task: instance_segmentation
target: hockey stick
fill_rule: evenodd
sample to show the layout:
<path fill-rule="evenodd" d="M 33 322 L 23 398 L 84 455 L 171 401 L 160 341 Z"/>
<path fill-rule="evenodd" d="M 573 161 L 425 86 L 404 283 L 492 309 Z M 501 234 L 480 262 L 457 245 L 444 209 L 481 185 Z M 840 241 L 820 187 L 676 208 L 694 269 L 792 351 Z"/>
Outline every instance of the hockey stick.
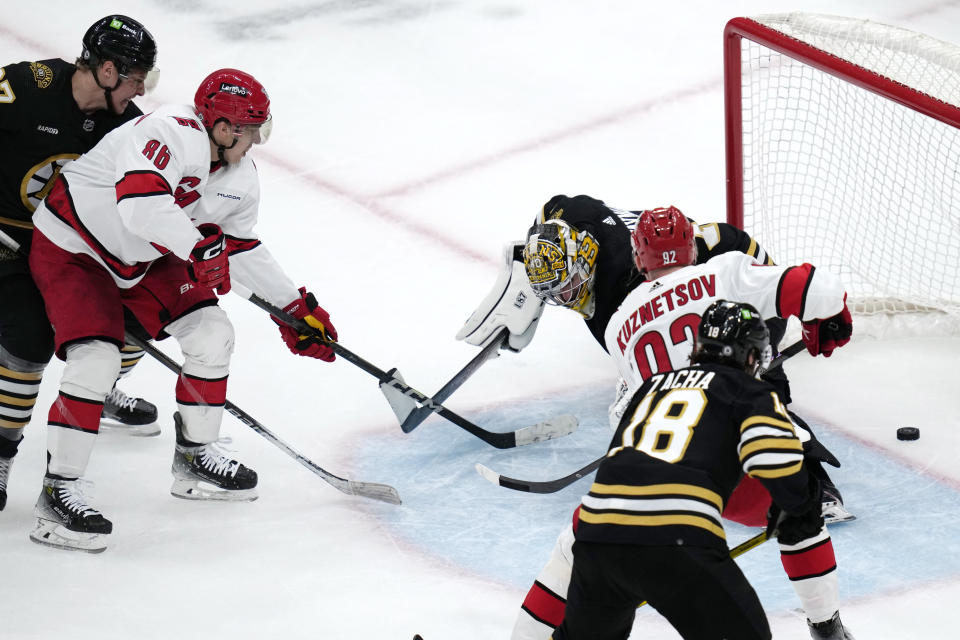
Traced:
<path fill-rule="evenodd" d="M 607 455 L 604 455 L 570 474 L 553 480 L 543 481 L 537 481 L 523 480 L 504 476 L 490 469 L 481 463 L 477 463 L 475 468 L 480 475 L 492 483 L 512 490 L 534 493 L 554 493 L 577 481 L 596 470 L 600 465 Z M 788 359 L 805 349 L 802 339 L 788 346 L 776 357 L 764 371 L 769 371 L 779 367 Z"/>
<path fill-rule="evenodd" d="M 508 336 L 508 331 L 504 329 L 469 362 L 429 399 L 433 402 L 442 403 L 451 395 L 488 360 L 498 357 L 500 347 L 506 340 Z M 409 433 L 418 426 L 433 412 L 427 407 L 420 406 L 412 409 L 407 415 L 405 419 L 401 419 L 401 428 L 404 433 Z M 390 395 L 386 398 L 391 401 Z"/>
<path fill-rule="evenodd" d="M 225 409 L 243 423 L 255 431 L 291 457 L 343 493 L 399 505 L 402 501 L 395 487 L 384 484 L 354 481 L 339 477 L 327 471 L 308 458 L 297 452 L 259 422 L 228 399 L 225 403 Z M 148 342 L 128 333 L 125 338 L 148 353 L 173 372 L 180 375 L 181 367 L 172 359 Z"/>
<path fill-rule="evenodd" d="M 510 432 L 492 432 L 482 428 L 452 411 L 405 383 L 395 369 L 386 372 L 355 354 L 338 342 L 326 341 L 336 354 L 378 379 L 385 394 L 390 391 L 397 395 L 406 396 L 431 412 L 436 413 L 480 439 L 497 448 L 504 449 L 530 444 L 567 435 L 575 430 L 578 424 L 577 419 L 569 415 L 560 416 Z M 255 294 L 251 293 L 248 300 L 304 335 L 312 334 L 327 341 L 318 331 Z"/>
<path fill-rule="evenodd" d="M 578 426 L 577 418 L 569 415 L 560 416 L 510 432 L 491 432 L 476 425 L 431 399 L 405 383 L 395 369 L 386 373 L 336 342 L 328 342 L 336 353 L 378 379 L 382 390 L 387 394 L 387 387 L 393 392 L 398 401 L 401 395 L 411 399 L 430 412 L 437 413 L 477 437 L 497 448 L 506 449 L 564 436 L 573 432 Z M 291 316 L 255 294 L 243 296 L 303 334 L 316 333 L 315 329 Z M 0 229 L 0 241 L 15 251 L 20 251 L 19 244 Z M 241 287 L 234 283 L 234 288 L 240 293 Z M 467 376 L 463 376 L 460 385 Z"/>

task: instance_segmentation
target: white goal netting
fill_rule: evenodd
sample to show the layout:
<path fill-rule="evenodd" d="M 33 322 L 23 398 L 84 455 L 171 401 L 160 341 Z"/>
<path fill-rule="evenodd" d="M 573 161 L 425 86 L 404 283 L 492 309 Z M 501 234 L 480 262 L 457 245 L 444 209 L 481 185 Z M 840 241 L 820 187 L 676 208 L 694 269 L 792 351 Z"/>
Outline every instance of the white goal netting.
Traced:
<path fill-rule="evenodd" d="M 916 33 L 866 20 L 805 14 L 766 15 L 751 20 L 786 36 L 760 44 L 770 33 L 743 34 L 740 43 L 740 117 L 742 121 L 742 182 L 743 225 L 780 264 L 808 262 L 839 274 L 847 285 L 851 310 L 865 317 L 924 313 L 938 332 L 960 333 L 960 128 L 960 47 Z M 802 42 L 830 55 L 812 57 Z M 929 116 L 931 104 L 948 115 Z M 916 91 L 897 92 L 904 85 Z"/>

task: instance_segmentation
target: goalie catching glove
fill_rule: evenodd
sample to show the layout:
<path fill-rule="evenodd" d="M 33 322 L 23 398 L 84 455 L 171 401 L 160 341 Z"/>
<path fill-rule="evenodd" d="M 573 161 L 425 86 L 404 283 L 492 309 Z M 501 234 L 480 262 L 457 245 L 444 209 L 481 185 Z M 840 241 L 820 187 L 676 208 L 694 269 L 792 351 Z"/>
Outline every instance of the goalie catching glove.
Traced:
<path fill-rule="evenodd" d="M 278 324 L 282 339 L 293 354 L 321 359 L 327 362 L 335 361 L 335 353 L 329 343 L 337 341 L 337 333 L 330 320 L 329 314 L 325 310 L 318 306 L 315 296 L 302 286 L 299 290 L 300 297 L 283 308 L 286 313 L 316 329 L 320 336 L 314 333 L 302 334 L 273 316 L 270 317 Z"/>
<path fill-rule="evenodd" d="M 471 315 L 456 336 L 456 340 L 463 340 L 472 345 L 484 347 L 506 327 L 509 336 L 501 348 L 518 352 L 528 345 L 534 334 L 544 307 L 544 302 L 532 291 L 526 273 L 522 255 L 523 242 L 509 243 L 504 249 L 503 264 L 495 284 L 486 297 Z"/>
<path fill-rule="evenodd" d="M 826 357 L 830 357 L 835 349 L 843 346 L 849 342 L 852 332 L 852 315 L 844 302 L 844 307 L 841 313 L 826 319 L 818 319 L 802 323 L 802 339 L 809 353 L 814 356 L 822 354 Z"/>
<path fill-rule="evenodd" d="M 191 252 L 187 265 L 189 275 L 198 285 L 216 290 L 221 295 L 228 293 L 231 289 L 228 254 L 226 250 L 226 240 L 218 225 L 210 223 L 205 223 L 198 226 L 197 230 L 204 236 L 195 246 Z"/>

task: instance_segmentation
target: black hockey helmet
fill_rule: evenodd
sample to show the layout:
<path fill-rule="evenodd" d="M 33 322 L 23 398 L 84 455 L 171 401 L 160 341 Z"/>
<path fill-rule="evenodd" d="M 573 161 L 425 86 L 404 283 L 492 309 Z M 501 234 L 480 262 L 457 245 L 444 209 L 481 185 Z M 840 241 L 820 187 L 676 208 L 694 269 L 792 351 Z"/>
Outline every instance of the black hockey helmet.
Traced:
<path fill-rule="evenodd" d="M 120 74 L 128 74 L 131 69 L 140 69 L 147 72 L 155 68 L 157 53 L 156 43 L 150 32 L 139 22 L 124 15 L 110 15 L 99 20 L 89 27 L 82 40 L 83 48 L 80 59 L 89 66 L 94 67 L 108 60 L 115 64 Z"/>
<path fill-rule="evenodd" d="M 749 304 L 718 300 L 708 307 L 701 317 L 692 358 L 693 362 L 717 362 L 736 366 L 752 374 L 761 366 L 766 367 L 769 363 L 771 353 L 769 330 L 756 308 Z M 748 363 L 748 357 L 754 354 L 754 363 Z"/>

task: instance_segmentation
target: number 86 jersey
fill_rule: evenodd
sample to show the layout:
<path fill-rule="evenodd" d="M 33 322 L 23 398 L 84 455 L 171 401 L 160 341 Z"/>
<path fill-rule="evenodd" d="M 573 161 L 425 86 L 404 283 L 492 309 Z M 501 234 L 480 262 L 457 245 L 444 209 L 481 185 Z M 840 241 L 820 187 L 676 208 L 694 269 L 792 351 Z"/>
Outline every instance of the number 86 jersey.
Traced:
<path fill-rule="evenodd" d="M 34 214 L 34 225 L 55 244 L 69 252 L 90 255 L 106 269 L 120 288 L 131 288 L 143 277 L 152 262 L 169 252 L 186 261 L 197 241 L 202 239 L 189 214 L 203 193 L 209 175 L 211 152 L 207 134 L 190 106 L 166 105 L 149 114 L 130 121 L 106 135 L 92 150 L 65 166 L 50 192 Z"/>
<path fill-rule="evenodd" d="M 683 267 L 655 280 L 643 282 L 630 292 L 607 324 L 604 337 L 607 350 L 616 363 L 620 375 L 632 391 L 653 375 L 687 366 L 701 315 L 711 303 L 719 299 L 748 303 L 756 307 L 764 319 L 795 316 L 804 321 L 830 317 L 842 311 L 845 297 L 844 287 L 836 276 L 809 264 L 787 267 L 758 264 L 749 254 L 729 252 L 717 256 L 702 264 Z"/>

